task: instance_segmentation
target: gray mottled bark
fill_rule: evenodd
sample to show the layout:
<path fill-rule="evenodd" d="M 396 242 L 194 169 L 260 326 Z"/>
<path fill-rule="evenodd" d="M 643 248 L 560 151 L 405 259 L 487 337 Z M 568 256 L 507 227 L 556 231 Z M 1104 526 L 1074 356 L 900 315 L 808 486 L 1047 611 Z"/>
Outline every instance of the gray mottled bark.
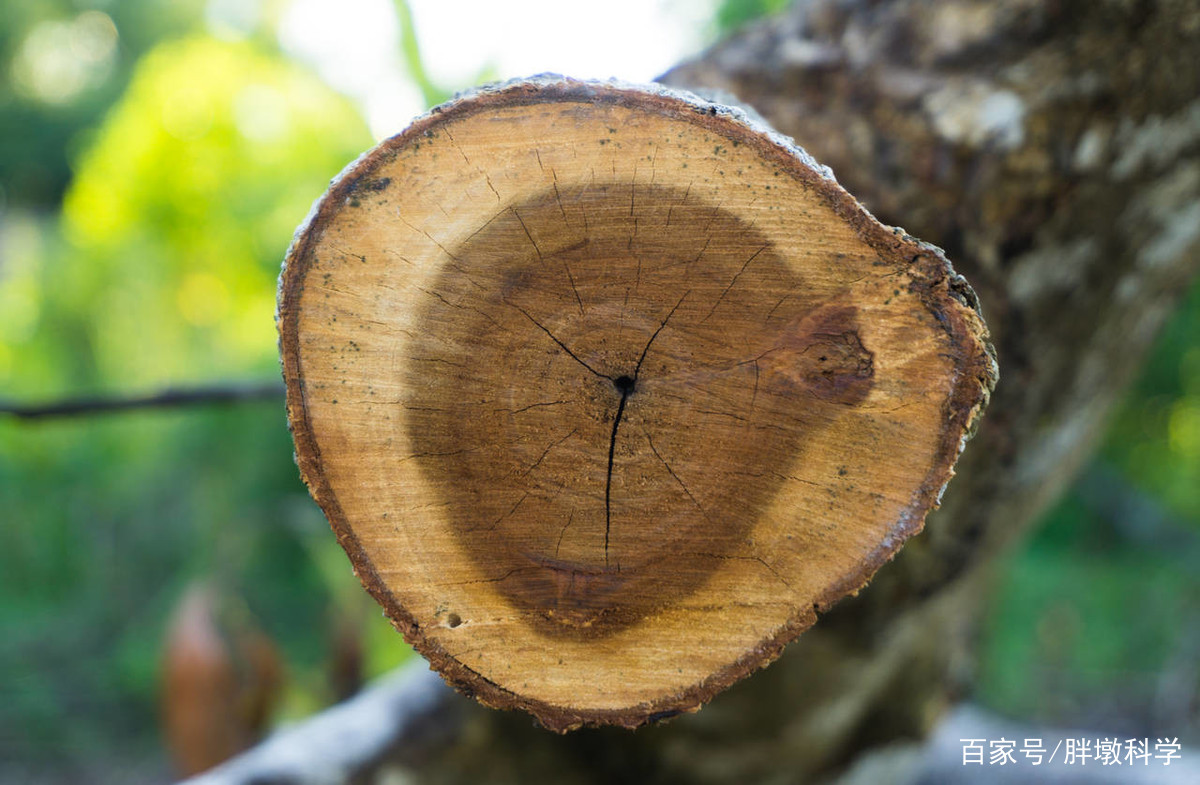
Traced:
<path fill-rule="evenodd" d="M 502 714 L 447 696 L 461 722 L 455 740 L 418 770 L 423 781 L 591 781 L 794 782 L 829 775 L 880 744 L 921 736 L 970 683 L 972 635 L 993 554 L 1020 534 L 1075 473 L 1178 295 L 1198 268 L 1200 238 L 1200 6 L 1187 0 L 1008 0 L 1004 2 L 817 0 L 734 36 L 663 77 L 672 86 L 717 88 L 738 96 L 823 162 L 880 218 L 942 247 L 976 288 L 996 341 L 1002 367 L 1000 386 L 939 512 L 860 596 L 835 608 L 770 667 L 720 696 L 699 714 L 637 732 L 583 731 L 561 738 L 533 728 L 528 717 Z"/>

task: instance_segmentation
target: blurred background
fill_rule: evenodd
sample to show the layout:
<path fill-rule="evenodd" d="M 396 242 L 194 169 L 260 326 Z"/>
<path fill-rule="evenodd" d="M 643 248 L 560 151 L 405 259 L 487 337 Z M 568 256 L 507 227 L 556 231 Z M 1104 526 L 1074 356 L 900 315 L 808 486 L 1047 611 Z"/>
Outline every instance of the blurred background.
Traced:
<path fill-rule="evenodd" d="M 0 17 L 0 399 L 33 404 L 75 395 L 145 393 L 171 386 L 279 380 L 273 305 L 279 265 L 293 231 L 334 174 L 360 153 L 457 90 L 486 81 L 547 71 L 646 81 L 743 23 L 780 9 L 785 0 L 609 0 L 602 6 L 537 0 L 456 3 L 420 0 L 4 0 Z M 244 734 L 225 743 L 232 750 L 265 728 L 314 713 L 411 655 L 362 590 L 297 476 L 280 395 L 229 406 L 148 410 L 32 421 L 0 416 L 0 782 L 159 782 L 175 772 L 167 736 L 184 765 L 217 752 L 186 748 L 189 731 L 162 692 L 203 700 L 220 684 L 228 688 Z M 1200 742 L 1194 700 L 1200 673 L 1200 286 L 1194 284 L 1083 475 L 1019 549 L 1006 555 L 984 626 L 976 703 L 1001 715 L 1026 721 Z M 184 682 L 202 670 L 214 679 L 200 691 Z"/>

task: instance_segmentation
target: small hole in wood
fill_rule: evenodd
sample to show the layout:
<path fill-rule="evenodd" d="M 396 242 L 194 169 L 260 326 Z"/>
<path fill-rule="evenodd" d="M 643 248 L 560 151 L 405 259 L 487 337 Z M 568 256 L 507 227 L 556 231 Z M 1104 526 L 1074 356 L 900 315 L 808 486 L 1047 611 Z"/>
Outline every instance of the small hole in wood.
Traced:
<path fill-rule="evenodd" d="M 446 621 L 448 628 L 456 628 L 462 624 L 462 618 L 456 613 L 450 613 L 447 617 Z"/>
<path fill-rule="evenodd" d="M 627 375 L 623 375 L 613 380 L 614 385 L 618 391 L 625 395 L 633 391 L 635 384 L 635 380 Z"/>

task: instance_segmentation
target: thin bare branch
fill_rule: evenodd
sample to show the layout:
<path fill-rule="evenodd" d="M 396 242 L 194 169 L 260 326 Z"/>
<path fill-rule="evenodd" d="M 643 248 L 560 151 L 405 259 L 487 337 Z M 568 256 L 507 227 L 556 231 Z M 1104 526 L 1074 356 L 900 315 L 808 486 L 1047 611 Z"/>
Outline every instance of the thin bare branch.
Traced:
<path fill-rule="evenodd" d="M 266 400 L 282 401 L 286 389 L 281 380 L 216 383 L 189 388 L 171 387 L 156 392 L 139 395 L 122 394 L 73 397 L 46 403 L 22 404 L 0 398 L 0 417 L 5 415 L 21 420 L 29 421 L 68 417 L 88 416 L 143 409 L 179 408 L 193 406 L 238 404 Z"/>

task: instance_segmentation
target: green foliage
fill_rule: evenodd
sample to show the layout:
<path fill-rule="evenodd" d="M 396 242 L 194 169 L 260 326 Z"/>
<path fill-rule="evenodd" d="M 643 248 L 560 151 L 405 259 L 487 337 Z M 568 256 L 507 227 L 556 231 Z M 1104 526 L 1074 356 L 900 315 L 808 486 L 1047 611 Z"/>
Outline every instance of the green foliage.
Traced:
<path fill-rule="evenodd" d="M 273 318 L 275 281 L 287 241 L 329 179 L 372 142 L 357 111 L 304 70 L 249 42 L 233 43 L 195 36 L 157 46 L 139 63 L 124 94 L 79 156 L 58 222 L 21 212 L 4 216 L 5 265 L 0 271 L 0 381 L 7 394 L 36 398 L 89 389 L 132 390 L 181 381 L 278 374 Z M 314 556 L 314 540 L 337 548 L 297 477 L 280 402 L 228 410 L 139 414 L 29 426 L 0 421 L 0 505 L 6 543 L 0 554 L 0 668 L 20 686 L 0 703 L 0 760 L 55 755 L 59 762 L 107 755 L 128 745 L 153 750 L 158 670 L 165 620 L 185 584 L 204 576 L 243 598 L 284 650 L 295 690 L 288 705 L 312 709 L 321 702 L 327 614 L 355 582 L 343 555 L 340 571 Z M 378 667 L 402 657 L 406 649 L 394 633 L 370 660 Z"/>
<path fill-rule="evenodd" d="M 453 93 L 434 83 L 426 70 L 421 53 L 415 25 L 410 5 L 406 0 L 392 0 L 400 24 L 401 44 L 401 53 L 408 73 L 420 89 L 423 101 L 427 107 L 432 107 L 448 100 Z"/>
<path fill-rule="evenodd" d="M 301 614 L 323 606 L 323 586 L 295 544 L 295 499 L 304 499 L 292 467 L 275 456 L 288 454 L 288 437 L 277 408 L 250 407 L 226 412 L 164 415 L 151 414 L 22 428 L 6 424 L 0 432 L 0 465 L 5 478 L 0 494 L 9 535 L 0 566 L 0 593 L 5 599 L 0 620 L 0 668 L 37 686 L 0 705 L 0 757 L 59 754 L 81 758 L 149 742 L 155 725 L 158 664 L 166 615 L 189 578 L 214 575 L 225 586 L 244 591 L 254 609 L 295 659 L 312 661 L 321 642 L 308 632 L 312 621 Z M 263 574 L 265 564 L 276 573 L 286 571 L 289 596 L 283 601 L 270 589 L 278 574 Z"/>
<path fill-rule="evenodd" d="M 198 38 L 167 44 L 147 55 L 124 98 L 111 113 L 84 157 L 63 205 L 64 231 L 81 256 L 62 284 L 69 311 L 89 317 L 94 360 L 102 377 L 135 386 L 160 378 L 200 378 L 274 367 L 274 283 L 287 239 L 328 177 L 372 142 L 355 110 L 305 73 L 250 46 Z"/>
<path fill-rule="evenodd" d="M 1121 404 L 1098 457 L 1065 499 L 1052 509 L 1031 541 L 1007 559 L 984 631 L 978 697 L 1008 714 L 1059 724 L 1089 722 L 1144 735 L 1152 730 L 1186 738 L 1185 719 L 1161 711 L 1161 685 L 1187 676 L 1199 655 L 1195 634 L 1200 621 L 1200 453 L 1200 284 L 1197 280 L 1166 327 L 1140 379 Z"/>
<path fill-rule="evenodd" d="M 20 206 L 50 207 L 58 202 L 70 178 L 70 160 L 85 135 L 121 93 L 140 56 L 159 41 L 194 29 L 202 14 L 203 0 L 109 0 L 103 3 L 82 3 L 65 0 L 23 0 L 6 3 L 0 18 L 0 61 L 11 78 L 0 81 L 0 209 L 5 201 Z"/>
<path fill-rule="evenodd" d="M 1175 513 L 1191 523 L 1194 531 L 1200 533 L 1200 285 L 1193 285 L 1176 313 L 1165 328 L 1138 384 L 1121 406 L 1103 451 L 1107 459 L 1117 465 L 1137 486 L 1159 498 Z"/>
<path fill-rule="evenodd" d="M 1050 512 L 1041 531 L 1027 547 L 1011 555 L 1002 573 L 985 626 L 978 688 L 980 700 L 1007 714 L 1050 724 L 1088 724 L 1131 732 L 1186 735 L 1176 717 L 1162 717 L 1155 705 L 1159 684 L 1195 660 L 1194 641 L 1188 631 L 1200 621 L 1200 581 L 1193 562 L 1200 551 L 1195 545 L 1172 556 L 1153 544 L 1133 542 L 1073 492 Z"/>
<path fill-rule="evenodd" d="M 780 12 L 790 4 L 791 0 L 723 0 L 717 9 L 715 21 L 719 33 L 724 34 L 735 30 L 756 19 Z"/>

